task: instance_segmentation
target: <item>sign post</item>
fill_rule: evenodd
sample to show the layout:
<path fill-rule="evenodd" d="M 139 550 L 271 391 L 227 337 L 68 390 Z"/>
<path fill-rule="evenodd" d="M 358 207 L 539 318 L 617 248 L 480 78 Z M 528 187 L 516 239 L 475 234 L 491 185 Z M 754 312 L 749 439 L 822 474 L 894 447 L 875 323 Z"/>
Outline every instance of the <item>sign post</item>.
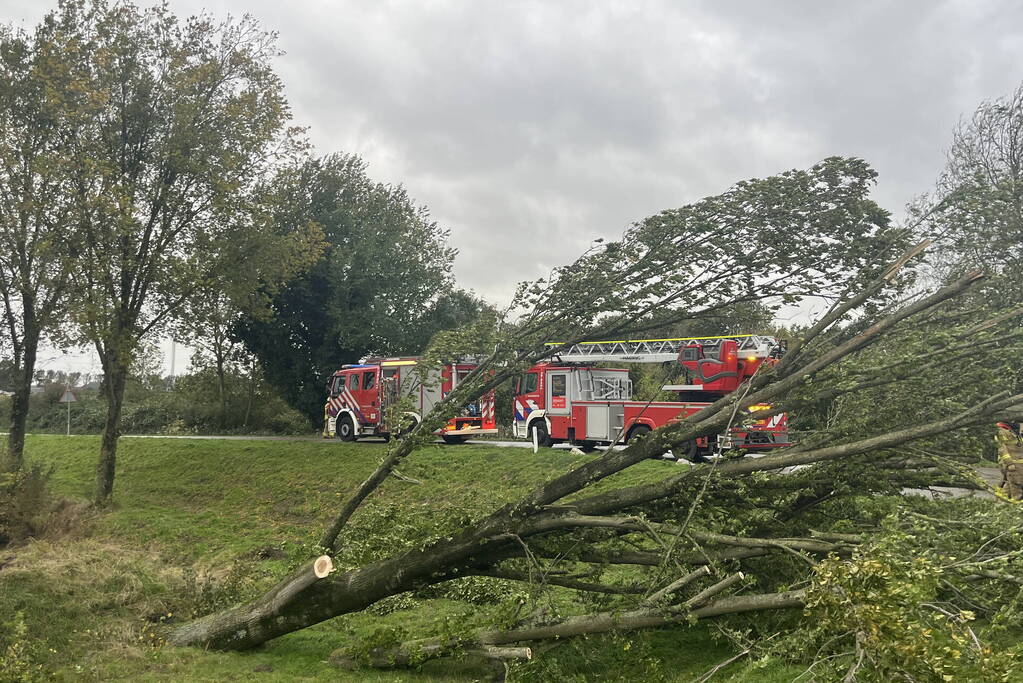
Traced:
<path fill-rule="evenodd" d="M 72 402 L 76 402 L 77 398 L 68 386 L 59 400 L 60 403 L 67 403 L 67 436 L 70 436 L 70 406 Z"/>

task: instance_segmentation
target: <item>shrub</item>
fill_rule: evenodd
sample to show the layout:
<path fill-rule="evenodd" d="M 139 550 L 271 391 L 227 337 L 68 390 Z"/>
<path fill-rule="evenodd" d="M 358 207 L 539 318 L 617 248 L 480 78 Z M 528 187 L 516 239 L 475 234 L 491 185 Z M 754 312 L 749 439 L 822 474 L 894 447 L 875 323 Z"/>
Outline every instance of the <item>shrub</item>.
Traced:
<path fill-rule="evenodd" d="M 47 484 L 53 469 L 44 469 L 38 464 L 18 471 L 0 473 L 0 547 L 19 542 L 36 535 L 40 532 L 49 512 L 50 506 Z"/>
<path fill-rule="evenodd" d="M 44 680 L 44 671 L 41 665 L 34 663 L 35 656 L 36 640 L 29 634 L 23 612 L 16 612 L 11 620 L 7 622 L 0 623 L 0 683 L 28 683 Z"/>

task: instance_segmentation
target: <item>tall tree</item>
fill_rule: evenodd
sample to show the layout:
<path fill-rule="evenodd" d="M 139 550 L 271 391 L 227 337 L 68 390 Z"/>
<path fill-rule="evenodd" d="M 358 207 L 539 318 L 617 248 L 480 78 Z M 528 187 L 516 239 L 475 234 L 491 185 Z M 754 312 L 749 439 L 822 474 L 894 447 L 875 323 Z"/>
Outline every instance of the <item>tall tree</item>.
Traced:
<path fill-rule="evenodd" d="M 233 363 L 240 359 L 240 345 L 230 336 L 231 329 L 238 316 L 237 310 L 224 295 L 215 293 L 211 296 L 195 302 L 190 306 L 190 318 L 187 323 L 182 325 L 175 334 L 175 338 L 185 341 L 193 346 L 194 350 L 191 362 L 194 368 L 212 365 L 216 378 L 219 428 L 225 428 L 227 421 L 227 374 Z"/>
<path fill-rule="evenodd" d="M 425 208 L 415 205 L 404 189 L 374 182 L 367 176 L 365 163 L 355 155 L 334 154 L 306 162 L 297 172 L 283 173 L 277 181 L 283 196 L 278 221 L 285 226 L 314 222 L 322 226 L 330 246 L 323 258 L 308 273 L 292 282 L 272 299 L 272 320 L 246 319 L 238 326 L 238 335 L 260 362 L 268 380 L 290 404 L 316 422 L 322 415 L 325 378 L 342 363 L 354 362 L 367 353 L 405 354 L 422 351 L 435 329 L 431 322 L 438 296 L 450 285 L 450 270 L 455 251 L 446 245 L 447 232 L 431 220 Z"/>
<path fill-rule="evenodd" d="M 981 103 L 969 118 L 962 120 L 953 132 L 952 141 L 946 155 L 946 164 L 932 196 L 924 198 L 915 209 L 924 215 L 923 225 L 945 250 L 946 256 L 940 275 L 950 277 L 966 269 L 983 267 L 995 276 L 979 295 L 977 303 L 1003 305 L 1023 303 L 1023 257 L 1018 246 L 1023 242 L 1023 84 L 1009 96 Z"/>
<path fill-rule="evenodd" d="M 109 4 L 104 0 L 65 0 L 47 20 L 68 28 L 55 32 L 48 48 L 88 72 L 89 78 L 74 84 L 85 103 L 69 134 L 75 220 L 77 224 L 76 315 L 83 337 L 95 345 L 103 370 L 107 408 L 97 469 L 96 500 L 103 503 L 112 495 L 124 388 L 135 352 L 142 340 L 165 327 L 198 292 L 215 291 L 254 269 L 262 280 L 276 281 L 284 271 L 265 258 L 252 268 L 245 258 L 263 249 L 278 233 L 264 208 L 264 181 L 278 165 L 292 160 L 301 150 L 287 126 L 290 114 L 281 83 L 269 65 L 276 53 L 273 36 L 260 30 L 251 18 L 217 24 L 205 16 L 179 21 L 165 5 L 142 9 L 130 3 Z M 307 225 L 293 233 L 300 242 L 316 243 Z"/>
<path fill-rule="evenodd" d="M 70 216 L 73 178 L 68 151 L 78 118 L 87 104 L 80 86 L 89 77 L 86 69 L 71 53 L 58 47 L 59 37 L 74 28 L 71 14 L 49 15 L 31 34 L 8 27 L 0 28 L 0 296 L 6 340 L 11 346 L 15 377 L 8 445 L 8 467 L 15 470 L 21 466 L 30 391 L 40 339 L 47 333 L 57 334 L 57 325 L 63 322 L 76 244 L 81 239 Z"/>
<path fill-rule="evenodd" d="M 921 198 L 910 210 L 916 214 L 922 235 L 933 239 L 943 255 L 931 270 L 938 282 L 947 282 L 971 269 L 982 268 L 991 276 L 958 302 L 958 314 L 962 319 L 1005 314 L 1020 334 L 1023 309 L 1023 221 L 1023 89 L 1022 85 L 1007 96 L 981 103 L 971 115 L 956 126 L 946 155 L 946 163 L 931 194 Z M 1001 353 L 968 359 L 979 375 L 966 375 L 966 358 L 957 365 L 958 395 L 994 390 L 995 386 L 1023 388 L 1023 369 L 1002 342 Z M 940 324 L 927 335 L 931 344 L 946 335 Z"/>
<path fill-rule="evenodd" d="M 326 247 L 321 228 L 313 222 L 295 225 L 270 220 L 257 240 L 255 235 L 246 243 L 239 243 L 233 253 L 224 255 L 230 279 L 211 282 L 199 288 L 183 305 L 183 313 L 170 326 L 173 336 L 196 347 L 193 363 L 211 362 L 217 379 L 220 427 L 227 424 L 227 375 L 231 366 L 245 365 L 254 379 L 253 360 L 233 333 L 241 319 L 267 321 L 272 317 L 271 303 L 281 284 L 304 272 L 320 259 Z M 283 200 L 281 188 L 269 182 L 258 189 L 259 205 L 272 209 L 280 206 Z"/>

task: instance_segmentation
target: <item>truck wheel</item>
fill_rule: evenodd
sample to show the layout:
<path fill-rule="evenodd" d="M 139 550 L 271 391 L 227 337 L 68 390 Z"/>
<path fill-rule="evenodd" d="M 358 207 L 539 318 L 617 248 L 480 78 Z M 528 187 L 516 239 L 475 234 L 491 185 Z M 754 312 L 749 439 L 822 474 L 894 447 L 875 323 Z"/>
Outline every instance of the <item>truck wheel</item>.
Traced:
<path fill-rule="evenodd" d="M 631 444 L 634 440 L 645 436 L 652 431 L 649 426 L 641 424 L 633 427 L 627 435 L 626 444 Z"/>
<path fill-rule="evenodd" d="M 650 427 L 646 425 L 640 424 L 635 426 L 629 431 L 626 443 L 627 445 L 631 445 L 635 440 L 640 439 L 648 435 L 652 431 Z M 664 453 L 660 453 L 655 455 L 650 456 L 650 459 L 661 460 Z"/>
<path fill-rule="evenodd" d="M 693 463 L 700 463 L 707 462 L 707 459 L 703 457 L 697 444 L 695 439 L 682 443 L 676 448 L 681 455 L 681 458 L 689 461 Z"/>
<path fill-rule="evenodd" d="M 553 446 L 553 442 L 549 435 L 546 425 L 543 419 L 538 419 L 530 425 L 530 438 L 538 447 L 549 447 Z"/>
<path fill-rule="evenodd" d="M 336 420 L 335 427 L 335 434 L 340 440 L 348 442 L 354 442 L 357 438 L 353 421 L 349 415 L 344 415 Z"/>
<path fill-rule="evenodd" d="M 464 444 L 468 437 L 460 436 L 456 436 L 442 435 L 443 442 L 450 445 L 455 445 Z"/>
<path fill-rule="evenodd" d="M 407 427 L 398 430 L 394 437 L 399 440 L 404 438 L 414 430 L 419 424 L 419 420 L 413 417 Z"/>

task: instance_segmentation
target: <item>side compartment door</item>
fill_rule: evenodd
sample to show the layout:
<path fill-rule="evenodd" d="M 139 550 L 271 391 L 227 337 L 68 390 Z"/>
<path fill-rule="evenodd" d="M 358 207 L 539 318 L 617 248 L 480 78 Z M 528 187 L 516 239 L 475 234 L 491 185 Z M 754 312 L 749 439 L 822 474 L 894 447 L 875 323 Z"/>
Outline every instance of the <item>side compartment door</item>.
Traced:
<path fill-rule="evenodd" d="M 383 430 L 387 431 L 389 427 L 386 422 L 388 418 L 388 412 L 393 405 L 398 402 L 401 388 L 400 367 L 384 367 L 378 380 L 379 385 L 378 389 L 379 403 L 379 422 Z"/>
<path fill-rule="evenodd" d="M 569 373 L 566 371 L 551 371 L 547 373 L 547 412 L 551 415 L 562 415 L 566 416 L 570 413 L 569 400 Z"/>
<path fill-rule="evenodd" d="M 420 415 L 424 415 L 443 399 L 446 394 L 450 391 L 451 385 L 449 366 L 430 368 L 423 383 L 419 385 L 418 405 L 415 409 Z"/>

